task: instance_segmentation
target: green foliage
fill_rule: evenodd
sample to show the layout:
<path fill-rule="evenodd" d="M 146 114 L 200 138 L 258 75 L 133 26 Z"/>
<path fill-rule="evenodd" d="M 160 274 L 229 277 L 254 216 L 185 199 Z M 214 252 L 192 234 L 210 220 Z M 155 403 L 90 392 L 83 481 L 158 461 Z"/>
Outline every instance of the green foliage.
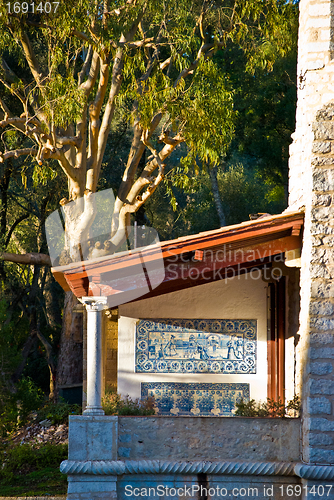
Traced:
<path fill-rule="evenodd" d="M 298 395 L 295 395 L 293 399 L 288 402 L 287 406 L 287 410 L 299 412 L 301 411 L 301 401 Z"/>
<path fill-rule="evenodd" d="M 217 175 L 220 193 L 226 216 L 227 224 L 232 224 L 241 222 L 245 220 L 249 220 L 249 214 L 259 212 L 272 214 L 281 212 L 285 207 L 284 189 L 279 190 L 275 184 L 268 182 L 264 182 L 258 172 L 258 168 L 248 164 L 246 159 L 244 163 L 238 161 L 232 161 L 224 171 L 224 168 L 219 169 Z"/>
<path fill-rule="evenodd" d="M 33 489 L 37 490 L 41 487 L 41 483 L 48 479 L 52 485 L 52 477 L 57 479 L 57 483 L 64 483 L 62 489 L 65 489 L 66 480 L 66 476 L 59 473 L 59 466 L 62 461 L 67 459 L 68 448 L 67 445 L 54 445 L 50 443 L 46 443 L 38 446 L 33 446 L 26 444 L 21 445 L 10 448 L 6 447 L 0 449 L 0 462 L 2 466 L 0 469 L 0 494 L 13 494 L 16 487 L 16 494 L 20 493 L 26 494 Z M 45 491 L 49 490 L 44 485 Z"/>
<path fill-rule="evenodd" d="M 8 388 L 2 388 L 0 404 L 0 433 L 4 436 L 19 426 L 25 424 L 28 420 L 29 415 L 32 411 L 36 411 L 42 403 L 44 399 L 44 393 L 34 383 L 30 378 L 23 378 L 15 385 L 15 392 L 10 392 Z"/>
<path fill-rule="evenodd" d="M 61 74 L 57 73 L 50 80 L 50 81 L 46 88 L 45 99 L 45 111 L 50 122 L 53 122 L 56 127 L 61 127 L 65 129 L 71 124 L 76 121 L 81 117 L 83 108 L 85 104 L 84 94 L 82 90 L 77 87 L 77 83 L 72 74 L 63 78 Z"/>
<path fill-rule="evenodd" d="M 36 420 L 39 422 L 46 419 L 50 420 L 54 424 L 68 424 L 68 419 L 69 415 L 74 415 L 81 414 L 82 409 L 80 405 L 74 404 L 70 404 L 61 399 L 56 403 L 52 401 L 48 401 L 38 410 Z"/>
<path fill-rule="evenodd" d="M 261 403 L 261 402 L 256 403 L 256 402 L 253 398 L 248 402 L 246 402 L 242 399 L 238 402 L 236 404 L 237 409 L 234 416 L 255 417 L 276 417 L 299 416 L 301 405 L 299 396 L 295 395 L 294 398 L 285 405 L 279 398 L 278 401 L 268 398 L 266 402 Z M 291 411 L 293 412 L 291 415 Z"/>
<path fill-rule="evenodd" d="M 50 167 L 50 165 L 44 165 L 46 164 L 41 165 L 35 164 L 32 176 L 33 183 L 34 187 L 36 187 L 41 184 L 41 185 L 45 186 L 49 183 L 48 182 L 52 180 L 57 176 L 57 172 Z M 24 181 L 25 189 L 27 186 L 27 177 L 28 176 L 24 175 Z M 23 171 L 21 171 L 21 175 L 23 175 Z"/>
<path fill-rule="evenodd" d="M 21 354 L 20 350 L 26 336 L 26 322 L 20 318 L 20 315 L 16 313 L 10 318 L 8 314 L 8 304 L 4 299 L 0 301 L 0 433 L 5 434 L 15 428 L 18 424 L 26 421 L 29 414 L 32 410 L 36 410 L 40 405 L 44 397 L 42 392 L 29 377 L 22 377 L 15 387 L 11 380 L 11 374 L 21 359 Z"/>
<path fill-rule="evenodd" d="M 43 401 L 45 396 L 41 389 L 29 378 L 22 378 L 17 385 L 17 391 L 15 395 L 15 399 L 18 403 L 18 413 L 19 423 L 21 424 L 26 422 L 30 413 L 40 407 Z"/>
<path fill-rule="evenodd" d="M 144 400 L 137 399 L 133 401 L 128 395 L 123 397 L 112 390 L 107 390 L 105 395 L 102 399 L 102 405 L 106 415 L 123 415 L 128 416 L 133 415 L 144 416 L 153 415 L 155 414 L 154 407 L 154 400 L 151 398 Z"/>
<path fill-rule="evenodd" d="M 190 85 L 192 92 L 187 89 L 178 113 L 175 105 L 170 112 L 172 119 L 181 121 L 186 142 L 191 153 L 192 158 L 197 155 L 200 161 L 216 164 L 222 156 L 224 156 L 232 138 L 234 126 L 233 103 L 232 93 L 227 79 L 219 70 L 216 64 L 210 60 L 203 60 L 200 65 Z"/>
<path fill-rule="evenodd" d="M 169 239 L 212 229 L 219 227 L 219 220 L 214 202 L 210 177 L 207 169 L 197 165 L 197 175 L 193 166 L 186 168 L 182 166 L 171 169 L 165 180 L 165 185 L 159 188 L 158 195 L 146 204 L 146 215 L 159 234 L 162 239 Z M 227 225 L 236 224 L 249 219 L 249 215 L 253 213 L 280 213 L 285 207 L 285 194 L 283 186 L 277 185 L 273 182 L 264 182 L 259 172 L 259 167 L 246 157 L 236 156 L 229 161 L 218 166 L 217 174 L 220 196 L 225 214 Z M 176 162 L 173 157 L 172 162 Z"/>
<path fill-rule="evenodd" d="M 33 420 L 39 422 L 46 419 L 50 420 L 53 425 L 68 424 L 68 417 L 72 414 L 81 414 L 82 408 L 78 405 L 71 405 L 62 400 L 56 403 L 49 400 L 45 401 L 45 395 L 30 379 L 24 378 L 16 385 L 16 392 L 13 394 L 8 392 L 1 394 L 0 417 L 0 433 L 4 436 L 30 421 L 33 417 Z"/>

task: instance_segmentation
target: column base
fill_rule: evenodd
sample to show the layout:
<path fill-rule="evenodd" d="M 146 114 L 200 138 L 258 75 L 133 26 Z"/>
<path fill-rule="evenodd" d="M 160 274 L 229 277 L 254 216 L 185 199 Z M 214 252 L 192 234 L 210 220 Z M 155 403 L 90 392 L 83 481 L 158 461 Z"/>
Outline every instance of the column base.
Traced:
<path fill-rule="evenodd" d="M 104 416 L 105 414 L 104 410 L 99 406 L 89 406 L 83 411 L 83 415 L 88 416 Z"/>

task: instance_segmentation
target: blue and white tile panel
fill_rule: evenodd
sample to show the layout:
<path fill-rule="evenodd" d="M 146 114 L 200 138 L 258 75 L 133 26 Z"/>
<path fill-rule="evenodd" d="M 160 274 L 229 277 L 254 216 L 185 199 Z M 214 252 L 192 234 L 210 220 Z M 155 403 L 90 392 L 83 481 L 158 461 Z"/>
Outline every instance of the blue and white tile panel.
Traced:
<path fill-rule="evenodd" d="M 155 407 L 157 415 L 172 416 L 233 416 L 236 409 L 236 403 L 242 399 L 247 403 L 249 400 L 249 384 L 242 383 L 168 383 L 146 382 L 148 383 L 141 383 L 141 394 L 142 400 L 152 396 L 155 401 Z"/>
<path fill-rule="evenodd" d="M 137 322 L 136 333 L 136 372 L 147 373 L 211 373 L 234 374 L 256 374 L 257 354 L 257 320 L 182 320 L 164 319 L 148 320 L 144 319 Z"/>

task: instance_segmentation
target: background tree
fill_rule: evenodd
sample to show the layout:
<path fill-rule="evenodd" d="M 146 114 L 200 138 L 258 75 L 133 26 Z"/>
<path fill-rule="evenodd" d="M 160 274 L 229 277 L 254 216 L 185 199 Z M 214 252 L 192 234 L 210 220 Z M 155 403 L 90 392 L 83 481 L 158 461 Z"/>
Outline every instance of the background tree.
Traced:
<path fill-rule="evenodd" d="M 52 13 L 15 11 L 14 2 L 1 6 L 0 34 L 1 67 L 0 124 L 5 133 L 12 129 L 23 136 L 21 146 L 13 148 L 4 135 L 1 163 L 29 155 L 34 158 L 34 178 L 44 177 L 57 171 L 57 163 L 67 179 L 68 193 L 60 202 L 66 214 L 67 251 L 71 260 L 88 257 L 88 249 L 78 244 L 86 241 L 95 216 L 92 194 L 97 190 L 113 122 L 121 117 L 128 125 L 131 144 L 126 162 L 120 175 L 110 234 L 110 246 L 114 251 L 122 240 L 131 215 L 139 211 L 163 181 L 171 194 L 171 185 L 188 189 L 192 177 L 198 174 L 198 162 L 214 166 L 223 158 L 232 139 L 234 122 L 233 89 L 230 80 L 220 67 L 216 54 L 231 43 L 237 44 L 249 67 L 272 66 L 275 59 L 288 51 L 292 43 L 290 25 L 293 19 L 294 3 L 272 0 L 233 1 L 147 0 L 130 0 L 117 2 L 81 0 L 75 3 L 65 0 Z M 64 311 L 64 324 L 58 376 L 62 383 L 69 381 L 75 363 L 71 363 L 72 341 L 70 333 L 71 319 L 67 312 L 72 310 L 73 298 L 67 295 Z M 173 152 L 179 146 L 181 159 L 176 166 L 171 162 Z M 113 160 L 109 156 L 108 166 L 113 168 Z M 24 257 L 34 263 L 33 257 Z"/>

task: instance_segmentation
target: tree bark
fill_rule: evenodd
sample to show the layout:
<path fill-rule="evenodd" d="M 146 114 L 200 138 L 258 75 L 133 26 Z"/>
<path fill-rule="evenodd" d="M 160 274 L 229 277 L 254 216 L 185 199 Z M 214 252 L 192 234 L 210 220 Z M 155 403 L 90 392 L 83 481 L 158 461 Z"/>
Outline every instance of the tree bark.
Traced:
<path fill-rule="evenodd" d="M 65 294 L 65 299 L 63 313 L 63 323 L 61 335 L 61 340 L 57 367 L 56 384 L 56 395 L 62 386 L 78 384 L 82 384 L 83 380 L 83 343 L 82 339 L 83 331 L 83 314 L 74 312 L 73 308 L 79 303 L 76 298 L 70 291 Z"/>
<path fill-rule="evenodd" d="M 51 266 L 51 261 L 49 256 L 45 254 L 40 253 L 36 253 L 16 254 L 4 252 L 0 254 L 0 260 L 11 261 L 19 264 L 38 265 L 44 265 Z"/>
<path fill-rule="evenodd" d="M 226 224 L 225 214 L 220 196 L 217 178 L 217 167 L 215 166 L 216 167 L 209 168 L 209 173 L 211 181 L 211 185 L 215 204 L 219 220 L 220 226 L 221 227 L 225 226 Z"/>

